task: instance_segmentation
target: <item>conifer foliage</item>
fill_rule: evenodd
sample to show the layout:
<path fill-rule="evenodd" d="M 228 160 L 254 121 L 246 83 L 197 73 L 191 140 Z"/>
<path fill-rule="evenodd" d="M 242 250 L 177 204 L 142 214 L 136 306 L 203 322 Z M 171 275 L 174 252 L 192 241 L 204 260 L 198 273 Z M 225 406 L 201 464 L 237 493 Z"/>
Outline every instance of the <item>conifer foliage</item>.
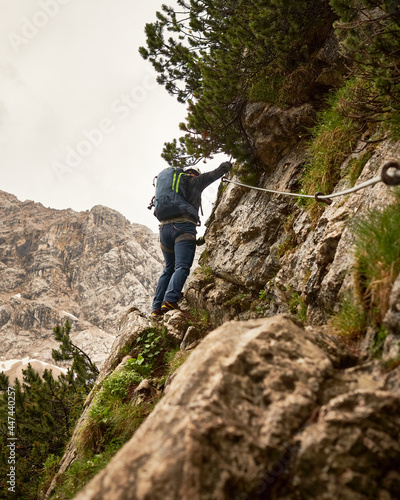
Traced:
<path fill-rule="evenodd" d="M 55 378 L 50 370 L 45 370 L 42 376 L 29 365 L 23 372 L 23 379 L 22 383 L 17 379 L 14 384 L 15 404 L 13 408 L 13 430 L 16 441 L 15 473 L 17 497 L 29 500 L 39 498 L 39 491 L 45 468 L 45 464 L 49 457 L 60 457 L 72 433 L 76 421 L 80 415 L 86 397 L 93 385 L 98 371 L 86 354 L 72 343 L 70 337 L 71 327 L 68 320 L 63 327 L 57 326 L 53 330 L 56 338 L 60 343 L 60 350 L 53 350 L 54 361 L 69 360 L 73 362 L 67 373 Z M 11 383 L 5 374 L 1 372 L 0 377 L 0 434 L 0 471 L 2 491 L 7 492 L 7 481 L 9 450 L 7 446 L 10 442 L 8 389 Z"/>
<path fill-rule="evenodd" d="M 400 5 L 398 0 L 331 0 L 332 7 L 339 17 L 339 21 L 335 24 L 337 34 L 341 41 L 342 50 L 348 61 L 352 74 L 357 76 L 363 84 L 362 91 L 355 94 L 346 104 L 349 108 L 348 114 L 357 119 L 361 117 L 370 121 L 400 121 Z"/>
<path fill-rule="evenodd" d="M 295 2 L 280 0 L 178 0 L 179 9 L 175 10 L 164 5 L 161 12 L 156 12 L 157 20 L 146 25 L 147 46 L 139 49 L 142 56 L 150 61 L 159 74 L 158 81 L 182 103 L 187 103 L 188 112 L 187 121 L 180 126 L 185 134 L 179 139 L 166 144 L 162 155 L 169 164 L 185 167 L 222 151 L 242 162 L 255 162 L 252 142 L 246 134 L 243 122 L 243 114 L 246 104 L 254 98 L 254 86 L 261 87 L 265 95 L 273 96 L 275 87 L 284 81 L 288 83 L 322 43 L 332 26 L 333 17 L 328 0 L 299 0 Z M 296 94 L 288 88 L 287 99 L 296 98 Z M 292 90 L 300 86 L 295 84 Z"/>

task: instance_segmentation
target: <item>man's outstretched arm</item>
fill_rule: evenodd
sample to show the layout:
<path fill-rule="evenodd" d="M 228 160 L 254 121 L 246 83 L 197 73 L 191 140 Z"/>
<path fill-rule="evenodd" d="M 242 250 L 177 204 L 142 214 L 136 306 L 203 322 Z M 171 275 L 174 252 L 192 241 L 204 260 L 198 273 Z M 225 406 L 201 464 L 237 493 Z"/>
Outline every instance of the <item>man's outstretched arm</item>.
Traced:
<path fill-rule="evenodd" d="M 227 173 L 232 169 L 232 164 L 229 162 L 223 162 L 219 167 L 212 171 L 201 174 L 197 177 L 192 179 L 201 193 L 202 191 L 212 183 L 220 178 Z"/>

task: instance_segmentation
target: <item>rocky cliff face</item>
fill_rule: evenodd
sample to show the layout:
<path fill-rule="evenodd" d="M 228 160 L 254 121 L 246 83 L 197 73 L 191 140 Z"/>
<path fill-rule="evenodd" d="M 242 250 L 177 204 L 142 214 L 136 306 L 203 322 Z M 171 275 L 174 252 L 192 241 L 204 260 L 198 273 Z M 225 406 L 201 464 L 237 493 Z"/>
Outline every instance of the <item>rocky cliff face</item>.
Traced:
<path fill-rule="evenodd" d="M 52 329 L 57 324 L 63 324 L 68 319 L 72 326 L 72 338 L 101 365 L 107 355 L 117 332 L 122 312 L 132 305 L 143 311 L 150 307 L 151 296 L 161 268 L 161 258 L 156 235 L 142 225 L 132 224 L 119 213 L 106 207 L 98 206 L 87 212 L 76 212 L 72 210 L 54 210 L 30 201 L 21 202 L 13 195 L 0 191 L 0 329 L 1 335 L 0 358 L 4 360 L 23 358 L 27 356 L 46 362 L 52 362 L 51 350 L 58 345 L 52 340 Z"/>
<path fill-rule="evenodd" d="M 166 394 L 146 421 L 103 471 L 77 496 L 75 500 L 138 499 L 154 500 L 203 499 L 249 500 L 270 499 L 393 499 L 398 498 L 399 486 L 400 445 L 398 440 L 400 425 L 400 370 L 381 375 L 377 363 L 358 367 L 356 357 L 350 356 L 332 337 L 317 329 L 305 330 L 285 315 L 272 318 L 226 323 L 208 335 L 194 351 L 167 388 Z M 125 336 L 125 342 L 146 327 L 146 321 L 134 313 L 124 322 L 119 345 Z M 109 359 L 115 360 L 116 348 Z M 107 374 L 106 366 L 100 377 Z"/>
<path fill-rule="evenodd" d="M 263 289 L 267 298 L 265 314 L 270 315 L 290 311 L 291 299 L 297 297 L 305 309 L 308 322 L 312 324 L 325 324 L 328 318 L 337 308 L 339 298 L 349 286 L 353 262 L 352 247 L 353 235 L 350 225 L 352 219 L 374 207 L 383 207 L 392 201 L 389 187 L 381 183 L 344 197 L 333 198 L 333 204 L 320 208 L 324 211 L 319 218 L 313 220 L 309 212 L 300 208 L 293 198 L 266 193 L 230 184 L 226 188 L 206 232 L 207 250 L 202 262 L 209 270 L 208 274 L 197 272 L 192 275 L 186 296 L 190 303 L 208 310 L 213 324 L 217 326 L 226 320 L 236 318 L 247 318 L 251 316 L 249 299 L 254 298 Z M 281 191 L 299 192 L 298 180 L 306 157 L 300 142 L 293 151 L 281 158 L 273 172 L 264 174 L 260 187 Z M 374 151 L 359 177 L 357 185 L 376 176 L 385 161 L 400 158 L 400 143 L 382 142 Z M 349 183 L 345 178 L 335 188 L 336 192 L 349 188 Z M 360 154 L 354 153 L 342 166 L 344 172 L 351 158 L 358 158 Z M 361 141 L 358 150 L 364 149 Z"/>
<path fill-rule="evenodd" d="M 76 500 L 108 499 L 264 499 L 396 499 L 400 490 L 400 449 L 399 445 L 400 367 L 387 371 L 381 361 L 369 359 L 368 352 L 374 335 L 348 348 L 326 322 L 350 280 L 353 262 L 351 229 L 348 223 L 355 215 L 375 206 L 383 206 L 390 201 L 387 185 L 379 184 L 325 206 L 317 221 L 290 199 L 229 184 L 220 196 L 206 234 L 207 248 L 190 280 L 181 312 L 169 312 L 161 324 L 180 347 L 192 353 L 163 392 L 163 397 L 146 421 L 105 468 L 77 495 Z M 143 331 L 161 326 L 135 312 L 129 312 L 123 319 L 118 337 L 89 398 L 61 464 L 61 468 L 47 494 L 49 499 L 62 474 L 79 455 L 77 444 L 103 381 L 124 367 L 130 353 L 121 361 L 121 352 L 126 353 Z M 284 191 L 298 190 L 298 178 L 305 156 L 301 142 L 279 160 L 275 170 L 265 174 L 260 185 Z M 385 321 L 390 332 L 384 348 L 384 359 L 399 360 L 399 277 L 390 293 L 389 308 Z M 400 157 L 400 143 L 382 142 L 374 151 L 359 177 L 358 183 L 375 176 L 383 162 Z M 131 406 L 140 405 L 152 391 L 159 391 L 159 381 L 148 379 L 144 395 L 137 396 L 144 386 L 132 387 Z M 211 329 L 219 327 L 207 335 L 188 319 L 192 310 L 203 312 Z M 300 306 L 309 325 L 305 327 L 287 311 L 298 316 Z M 266 300 L 254 307 L 254 301 L 261 289 Z M 335 190 L 348 187 L 344 179 Z M 289 250 L 286 243 L 288 236 L 291 242 Z"/>
<path fill-rule="evenodd" d="M 77 500 L 107 499 L 174 500 L 191 499 L 206 500 L 317 499 L 334 500 L 398 499 L 400 488 L 400 365 L 400 276 L 387 292 L 389 307 L 384 322 L 389 332 L 383 350 L 386 365 L 368 355 L 376 331 L 356 343 L 343 342 L 328 322 L 350 284 L 353 264 L 353 233 L 349 222 L 372 207 L 382 207 L 390 202 L 390 188 L 380 183 L 346 197 L 336 198 L 330 206 L 321 206 L 318 218 L 291 199 L 229 184 L 221 189 L 205 235 L 207 244 L 198 268 L 192 273 L 180 311 L 170 312 L 157 324 L 136 311 L 127 311 L 116 339 L 60 464 L 61 468 L 46 495 L 50 498 L 63 473 L 80 454 L 78 443 L 90 419 L 90 413 L 106 379 L 129 366 L 128 360 L 139 355 L 132 347 L 145 331 L 166 332 L 190 357 L 166 383 L 153 376 L 129 388 L 128 404 L 135 409 L 155 392 L 161 400 L 151 414 L 105 468 L 76 496 Z M 266 168 L 257 186 L 296 193 L 307 156 L 301 131 L 313 115 L 312 103 L 285 111 L 265 103 L 254 103 L 245 112 L 245 123 L 256 151 Z M 381 141 L 373 146 L 356 183 L 375 177 L 385 161 L 400 158 L 400 142 Z M 362 141 L 342 165 L 342 178 L 334 191 L 350 187 L 346 174 L 350 161 L 360 159 L 367 143 Z M 324 76 L 331 82 L 337 68 L 334 62 Z M 201 321 L 193 321 L 193 310 Z"/>
<path fill-rule="evenodd" d="M 63 474 L 79 455 L 78 444 L 104 380 L 123 369 L 134 341 L 150 328 L 163 328 L 190 356 L 160 394 L 159 381 L 150 378 L 132 390 L 131 406 L 139 405 L 155 391 L 163 397 L 148 418 L 105 468 L 76 496 L 76 500 L 120 499 L 161 500 L 202 499 L 257 500 L 266 499 L 397 499 L 400 489 L 400 434 L 399 297 L 399 277 L 390 292 L 389 309 L 384 322 L 390 332 L 384 347 L 384 359 L 397 360 L 392 370 L 367 355 L 374 335 L 349 346 L 330 327 L 327 320 L 337 306 L 340 295 L 349 286 L 353 261 L 351 219 L 369 208 L 387 204 L 390 199 L 387 185 L 377 184 L 323 208 L 321 216 L 316 220 L 289 198 L 228 185 L 220 196 L 206 232 L 207 248 L 189 282 L 181 312 L 168 312 L 160 325 L 134 311 L 124 316 L 118 336 L 93 390 L 62 461 L 60 470 L 47 493 L 49 499 Z M 298 190 L 298 178 L 305 156 L 301 143 L 280 159 L 275 170 L 265 174 L 260 185 L 284 191 Z M 384 142 L 377 147 L 361 173 L 358 183 L 375 176 L 383 162 L 400 156 L 400 144 Z M 190 311 L 201 311 L 208 322 L 208 334 L 193 322 Z M 298 320 L 300 306 L 306 318 L 307 327 Z M 349 187 L 344 179 L 335 190 Z M 265 300 L 255 301 L 261 289 Z M 291 243 L 289 251 L 285 242 L 289 236 Z"/>

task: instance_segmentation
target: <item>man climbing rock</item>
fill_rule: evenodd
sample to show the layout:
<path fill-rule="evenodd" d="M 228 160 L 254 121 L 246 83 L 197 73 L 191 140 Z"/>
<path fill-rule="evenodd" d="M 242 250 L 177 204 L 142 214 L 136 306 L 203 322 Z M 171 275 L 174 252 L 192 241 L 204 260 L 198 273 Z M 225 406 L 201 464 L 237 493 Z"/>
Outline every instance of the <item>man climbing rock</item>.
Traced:
<path fill-rule="evenodd" d="M 162 171 L 157 178 L 157 185 L 154 205 L 155 207 L 154 214 L 160 221 L 160 242 L 165 262 L 165 267 L 159 279 L 152 307 L 152 316 L 160 316 L 169 310 L 178 309 L 178 304 L 184 284 L 189 274 L 194 258 L 196 247 L 196 227 L 199 222 L 198 212 L 201 205 L 201 194 L 205 188 L 231 170 L 232 166 L 231 162 L 224 162 L 215 170 L 202 174 L 197 167 L 189 167 L 184 172 L 181 168 L 170 167 Z"/>

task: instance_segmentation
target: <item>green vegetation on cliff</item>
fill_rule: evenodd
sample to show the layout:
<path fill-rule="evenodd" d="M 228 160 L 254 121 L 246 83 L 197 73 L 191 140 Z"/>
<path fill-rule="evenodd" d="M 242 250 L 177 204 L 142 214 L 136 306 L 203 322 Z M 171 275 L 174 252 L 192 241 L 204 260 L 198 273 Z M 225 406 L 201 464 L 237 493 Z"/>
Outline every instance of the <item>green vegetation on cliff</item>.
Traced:
<path fill-rule="evenodd" d="M 332 28 L 332 23 L 335 18 L 327 0 L 304 0 L 293 3 L 282 0 L 227 0 L 189 0 L 178 0 L 179 12 L 163 5 L 162 12 L 157 12 L 157 22 L 146 24 L 147 47 L 140 47 L 140 54 L 152 63 L 159 75 L 158 80 L 172 94 L 188 106 L 187 122 L 181 124 L 184 136 L 165 145 L 163 156 L 171 165 L 187 165 L 221 152 L 231 155 L 240 162 L 247 162 L 256 167 L 258 162 L 254 154 L 252 142 L 244 127 L 244 114 L 247 103 L 262 100 L 273 100 L 283 106 L 296 105 L 308 101 L 318 93 L 317 85 L 310 76 L 316 52 L 321 47 Z"/>
<path fill-rule="evenodd" d="M 162 156 L 171 165 L 189 165 L 222 152 L 234 158 L 241 167 L 240 174 L 248 177 L 251 171 L 259 175 L 263 168 L 254 148 L 254 140 L 245 128 L 246 105 L 261 100 L 284 108 L 310 102 L 319 113 L 310 134 L 309 151 L 310 162 L 305 172 L 302 189 L 313 194 L 316 190 L 329 191 L 340 178 L 338 166 L 354 149 L 358 139 L 363 137 L 367 142 L 372 135 L 375 141 L 386 136 L 399 137 L 400 131 L 400 17 L 396 0 L 304 0 L 293 3 L 282 0 L 221 1 L 217 0 L 179 0 L 177 10 L 164 5 L 155 22 L 146 24 L 147 46 L 139 48 L 141 55 L 150 61 L 159 74 L 158 81 L 181 102 L 187 104 L 188 113 L 186 121 L 180 125 L 184 135 L 165 144 Z M 323 68 L 317 54 L 334 31 L 340 43 L 342 63 L 338 71 L 342 76 L 322 85 L 317 78 Z"/>
<path fill-rule="evenodd" d="M 167 379 L 188 357 L 189 352 L 179 352 L 176 342 L 167 335 L 167 330 L 163 324 L 155 324 L 140 332 L 139 336 L 122 346 L 115 359 L 114 370 L 99 384 L 94 388 L 88 413 L 81 424 L 76 440 L 77 456 L 72 465 L 59 478 L 51 499 L 66 500 L 72 498 L 96 473 L 103 468 L 120 448 L 128 441 L 150 413 L 162 395 L 162 391 Z"/>
<path fill-rule="evenodd" d="M 400 191 L 395 189 L 393 202 L 384 208 L 371 210 L 365 216 L 354 219 L 352 226 L 355 236 L 354 251 L 355 263 L 352 284 L 346 297 L 344 297 L 340 311 L 334 316 L 332 323 L 344 334 L 354 338 L 358 338 L 365 333 L 367 328 L 371 327 L 376 333 L 376 341 L 373 347 L 374 354 L 378 355 L 387 331 L 383 323 L 384 318 L 389 306 L 389 297 L 394 282 L 400 271 Z"/>
<path fill-rule="evenodd" d="M 353 152 L 360 141 L 365 149 L 386 138 L 400 139 L 400 18 L 398 2 L 378 0 L 377 1 L 331 0 L 330 4 L 339 18 L 334 24 L 341 48 L 341 53 L 347 65 L 347 73 L 342 87 L 330 93 L 326 101 L 326 107 L 318 114 L 316 124 L 312 130 L 308 149 L 310 160 L 303 176 L 302 183 L 304 192 L 313 194 L 317 191 L 331 192 L 341 176 L 340 167 L 346 158 Z M 353 170 L 350 174 L 351 183 L 355 182 Z"/>
<path fill-rule="evenodd" d="M 7 491 L 7 475 L 9 471 L 9 434 L 11 422 L 16 439 L 15 460 L 15 470 L 17 498 L 32 500 L 39 498 L 40 490 L 45 480 L 47 468 L 46 463 L 58 461 L 57 457 L 61 456 L 82 410 L 84 402 L 93 385 L 98 372 L 87 356 L 70 341 L 71 326 L 67 320 L 64 327 L 56 326 L 54 330 L 56 340 L 60 342 L 60 350 L 53 350 L 53 358 L 58 361 L 65 360 L 73 361 L 66 374 L 62 374 L 57 378 L 53 377 L 51 370 L 45 370 L 42 377 L 29 365 L 23 372 L 23 382 L 16 380 L 14 384 L 15 405 L 11 416 L 8 404 L 8 389 L 10 382 L 7 376 L 0 374 L 0 390 L 2 394 L 0 400 L 0 472 L 3 491 Z"/>

